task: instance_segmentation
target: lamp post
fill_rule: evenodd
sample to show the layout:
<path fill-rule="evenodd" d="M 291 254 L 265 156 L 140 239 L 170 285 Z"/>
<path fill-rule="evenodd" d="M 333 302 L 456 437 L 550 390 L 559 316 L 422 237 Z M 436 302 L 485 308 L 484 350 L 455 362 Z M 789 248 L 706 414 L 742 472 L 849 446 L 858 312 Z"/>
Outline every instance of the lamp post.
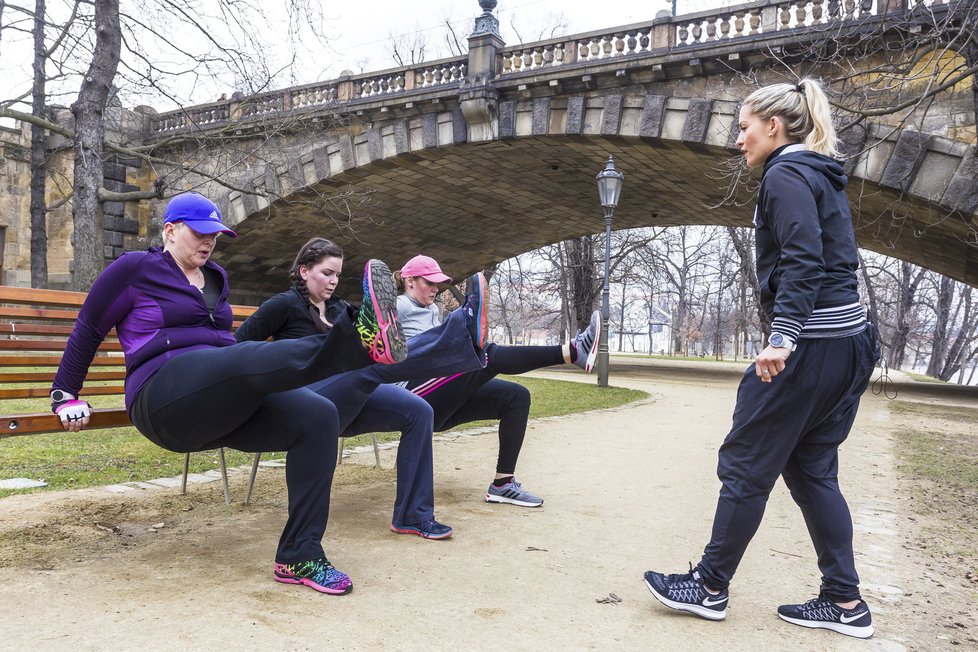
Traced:
<path fill-rule="evenodd" d="M 611 231 L 614 210 L 617 205 L 623 184 L 624 174 L 616 170 L 613 157 L 609 156 L 605 169 L 597 174 L 596 178 L 601 205 L 604 209 L 605 221 L 605 242 L 604 275 L 602 295 L 602 325 L 599 344 L 598 361 L 598 387 L 608 387 L 608 366 L 609 362 L 608 341 L 608 330 L 610 314 L 610 292 L 609 287 L 610 265 Z"/>

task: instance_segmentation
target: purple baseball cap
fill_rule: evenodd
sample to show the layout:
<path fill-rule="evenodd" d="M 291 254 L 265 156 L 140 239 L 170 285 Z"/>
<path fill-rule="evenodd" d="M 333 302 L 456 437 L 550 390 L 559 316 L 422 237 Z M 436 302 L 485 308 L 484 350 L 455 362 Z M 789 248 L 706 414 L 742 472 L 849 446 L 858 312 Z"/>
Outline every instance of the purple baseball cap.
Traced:
<path fill-rule="evenodd" d="M 199 193 L 189 192 L 174 196 L 166 206 L 164 216 L 164 223 L 184 223 L 196 232 L 203 235 L 218 233 L 223 233 L 232 238 L 236 238 L 236 233 L 222 224 L 220 211 L 214 203 Z"/>

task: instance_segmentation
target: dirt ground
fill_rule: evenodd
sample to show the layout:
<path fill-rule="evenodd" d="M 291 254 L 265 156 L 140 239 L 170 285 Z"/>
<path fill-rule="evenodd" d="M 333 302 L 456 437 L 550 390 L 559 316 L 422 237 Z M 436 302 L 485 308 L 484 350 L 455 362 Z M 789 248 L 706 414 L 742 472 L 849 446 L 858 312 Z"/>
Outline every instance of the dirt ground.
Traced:
<path fill-rule="evenodd" d="M 438 518 L 456 528 L 454 539 L 430 542 L 387 531 L 393 497 L 393 451 L 384 451 L 384 469 L 374 469 L 372 453 L 353 455 L 338 471 L 325 547 L 332 561 L 355 581 L 353 594 L 335 597 L 271 581 L 272 558 L 284 515 L 285 495 L 282 469 L 262 469 L 252 504 L 224 506 L 218 483 L 192 486 L 187 497 L 170 488 L 113 494 L 102 488 L 11 497 L 0 501 L 0 650 L 48 650 L 274 648 L 286 650 L 351 649 L 466 649 L 869 650 L 975 649 L 978 644 L 978 599 L 974 585 L 910 545 L 924 523 L 911 514 L 896 471 L 892 434 L 900 425 L 883 400 L 868 392 L 851 436 L 843 449 L 842 479 L 855 519 L 857 562 L 877 628 L 876 637 L 864 642 L 829 632 L 804 630 L 778 620 L 776 605 L 809 599 L 817 592 L 818 574 L 803 520 L 781 483 L 772 495 L 764 521 L 734 580 L 727 620 L 716 623 L 673 612 L 656 603 L 641 580 L 645 569 L 680 572 L 697 559 L 707 541 L 717 493 L 716 450 L 730 423 L 738 377 L 728 365 L 626 365 L 613 372 L 612 383 L 646 390 L 652 398 L 622 408 L 532 422 L 518 470 L 527 487 L 547 499 L 539 510 L 483 503 L 482 496 L 494 466 L 496 443 L 493 434 L 457 434 L 439 440 L 435 447 Z M 232 489 L 238 500 L 243 495 L 244 474 L 237 474 Z M 581 376 L 554 372 L 550 377 L 594 381 Z"/>

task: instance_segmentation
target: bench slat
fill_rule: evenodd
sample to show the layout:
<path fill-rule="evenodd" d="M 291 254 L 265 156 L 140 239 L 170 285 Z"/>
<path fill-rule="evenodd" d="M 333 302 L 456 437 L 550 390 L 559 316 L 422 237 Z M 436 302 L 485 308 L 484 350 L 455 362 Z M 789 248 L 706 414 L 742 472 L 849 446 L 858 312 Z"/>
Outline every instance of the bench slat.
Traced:
<path fill-rule="evenodd" d="M 22 435 L 47 433 L 52 432 L 64 432 L 63 426 L 58 416 L 51 413 L 34 413 L 2 417 L 0 423 L 0 438 L 10 437 Z M 123 407 L 111 409 L 94 410 L 86 431 L 101 428 L 122 427 L 132 425 Z"/>
<path fill-rule="evenodd" d="M 0 350 L 50 351 L 63 351 L 65 347 L 65 341 L 49 340 L 0 340 Z M 107 351 L 122 352 L 122 345 L 118 342 L 103 342 L 98 349 L 100 351 Z"/>
<path fill-rule="evenodd" d="M 43 356 L 25 355 L 0 355 L 0 367 L 28 367 L 51 366 L 56 367 L 60 364 L 61 356 L 57 356 L 47 355 Z M 100 355 L 93 359 L 92 366 L 108 366 L 123 367 L 125 364 L 124 357 L 120 356 L 108 356 Z"/>
<path fill-rule="evenodd" d="M 37 382 L 52 383 L 56 375 L 55 371 L 48 372 L 8 372 L 0 374 L 0 383 L 22 383 Z M 85 379 L 85 383 L 97 381 L 118 381 L 125 380 L 126 374 L 124 370 L 116 371 L 95 371 L 89 372 Z"/>
<path fill-rule="evenodd" d="M 49 398 L 50 387 L 50 383 L 42 387 L 20 388 L 0 388 L 0 400 L 9 399 L 40 398 Z M 82 393 L 83 400 L 86 396 L 101 395 L 120 395 L 124 394 L 124 384 L 113 385 L 84 387 Z"/>

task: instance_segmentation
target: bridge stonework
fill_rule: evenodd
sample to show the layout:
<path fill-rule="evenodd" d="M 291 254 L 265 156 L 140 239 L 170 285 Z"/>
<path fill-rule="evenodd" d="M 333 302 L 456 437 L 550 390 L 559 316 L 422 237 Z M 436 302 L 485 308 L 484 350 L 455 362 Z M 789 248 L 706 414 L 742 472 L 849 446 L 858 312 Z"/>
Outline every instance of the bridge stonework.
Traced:
<path fill-rule="evenodd" d="M 233 244 L 222 240 L 214 257 L 229 269 L 239 301 L 255 301 L 284 288 L 293 253 L 312 235 L 334 238 L 347 251 L 347 294 L 356 286 L 355 271 L 367 257 L 382 257 L 394 267 L 418 252 L 434 255 L 455 278 L 539 246 L 599 231 L 603 224 L 593 179 L 610 153 L 627 176 L 614 228 L 691 224 L 750 225 L 750 195 L 742 186 L 736 202 L 726 202 L 740 101 L 756 84 L 785 78 L 771 54 L 818 35 L 817 25 L 848 20 L 857 28 L 886 13 L 909 10 L 898 0 L 841 3 L 849 13 L 814 16 L 816 3 L 771 1 L 689 16 L 661 17 L 649 22 L 508 48 L 491 32 L 471 36 L 468 57 L 438 61 L 231 100 L 149 117 L 156 157 L 185 160 L 184 168 L 156 169 L 212 196 L 241 236 Z M 956 122 L 941 135 L 875 125 L 845 133 L 846 148 L 863 153 L 847 163 L 857 236 L 862 247 L 908 260 L 978 286 L 978 200 L 972 104 L 971 125 Z M 153 204 L 147 234 L 158 225 L 163 203 Z M 197 172 L 222 176 L 223 187 Z"/>

